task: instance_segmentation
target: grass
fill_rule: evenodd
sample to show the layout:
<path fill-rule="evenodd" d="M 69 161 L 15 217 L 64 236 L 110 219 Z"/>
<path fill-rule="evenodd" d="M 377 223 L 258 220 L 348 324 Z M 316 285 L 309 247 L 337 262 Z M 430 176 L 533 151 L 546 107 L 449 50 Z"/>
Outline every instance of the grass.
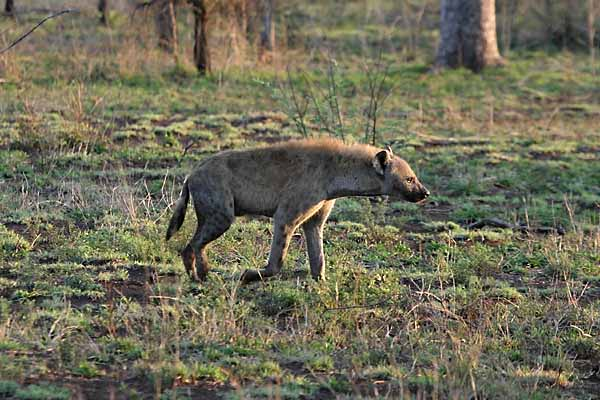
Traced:
<path fill-rule="evenodd" d="M 130 398 L 396 398 L 422 396 L 434 398 L 595 398 L 600 384 L 597 366 L 600 361 L 600 238 L 599 79 L 589 71 L 586 58 L 572 54 L 515 53 L 508 67 L 475 75 L 463 70 L 429 74 L 425 63 L 394 64 L 390 75 L 396 87 L 381 117 L 380 140 L 408 160 L 434 195 L 425 206 L 357 198 L 339 200 L 326 228 L 327 282 L 319 283 L 310 280 L 302 236 L 295 236 L 282 276 L 261 284 L 238 286 L 241 271 L 262 266 L 270 245 L 270 221 L 244 216 L 209 249 L 213 269 L 205 285 L 190 283 L 178 255 L 193 230 L 193 213 L 173 242 L 163 242 L 165 227 L 184 176 L 199 161 L 221 149 L 247 147 L 300 136 L 266 83 L 277 78 L 269 69 L 255 71 L 232 68 L 220 76 L 202 78 L 159 59 L 153 67 L 123 65 L 123 49 L 107 54 L 89 52 L 84 61 L 35 47 L 35 43 L 3 57 L 7 82 L 0 87 L 0 394 L 1 399 L 65 398 L 81 394 L 91 397 L 111 391 Z M 364 75 L 352 55 L 339 55 L 341 101 L 347 127 L 357 141 L 363 135 Z M 468 224 L 490 216 L 530 227 L 561 227 L 565 235 L 531 233 L 488 227 L 470 231 Z M 315 82 L 325 82 L 324 65 L 299 60 Z M 83 15 L 66 29 L 72 34 L 95 34 Z M 335 40 L 345 41 L 346 31 L 338 26 Z"/>

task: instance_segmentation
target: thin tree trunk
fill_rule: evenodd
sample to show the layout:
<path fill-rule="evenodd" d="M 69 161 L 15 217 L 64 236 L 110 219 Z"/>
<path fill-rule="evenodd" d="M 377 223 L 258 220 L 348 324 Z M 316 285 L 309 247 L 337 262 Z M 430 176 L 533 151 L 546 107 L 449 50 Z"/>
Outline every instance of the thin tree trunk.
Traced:
<path fill-rule="evenodd" d="M 562 42 L 562 48 L 566 50 L 566 49 L 573 48 L 577 41 L 576 37 L 577 35 L 576 31 L 575 26 L 573 11 L 578 9 L 580 5 L 578 1 L 569 0 L 567 3 L 568 11 L 564 13 L 563 17 L 564 19 L 564 24 Z"/>
<path fill-rule="evenodd" d="M 170 20 L 170 24 L 172 28 L 172 53 L 174 57 L 175 62 L 178 63 L 178 35 L 176 17 L 175 4 L 173 0 L 168 1 L 168 15 Z"/>
<path fill-rule="evenodd" d="M 100 13 L 100 23 L 105 26 L 108 26 L 109 22 L 109 15 L 108 17 L 109 9 L 109 0 L 99 0 L 98 6 L 98 10 Z"/>
<path fill-rule="evenodd" d="M 14 17 L 14 0 L 6 0 L 5 5 L 5 10 L 6 15 Z"/>
<path fill-rule="evenodd" d="M 239 61 L 241 52 L 241 44 L 239 31 L 240 27 L 239 18 L 239 3 L 231 1 L 227 3 L 227 8 L 225 12 L 226 19 L 229 23 L 229 28 L 228 28 L 230 48 L 231 52 L 228 51 L 228 55 L 225 68 L 225 70 L 231 61 L 235 62 Z"/>
<path fill-rule="evenodd" d="M 207 24 L 207 9 L 204 0 L 189 0 L 192 6 L 194 17 L 194 62 L 198 71 L 201 75 L 205 75 L 209 73 L 211 68 L 210 61 L 210 55 L 208 47 Z"/>
<path fill-rule="evenodd" d="M 176 54 L 177 46 L 177 33 L 176 18 L 174 0 L 166 0 L 159 3 L 159 8 L 156 14 L 156 23 L 159 39 L 159 47 L 166 51 Z"/>
<path fill-rule="evenodd" d="M 480 21 L 481 31 L 477 36 L 476 40 L 478 51 L 478 53 L 472 65 L 475 70 L 480 69 L 486 66 L 497 65 L 502 64 L 503 62 L 498 49 L 496 26 L 496 21 L 495 0 L 480 0 Z"/>
<path fill-rule="evenodd" d="M 246 35 L 248 28 L 248 4 L 247 0 L 242 0 L 240 3 L 239 11 L 238 16 L 239 24 L 238 24 L 240 28 L 239 29 L 241 33 L 242 31 L 242 35 Z"/>
<path fill-rule="evenodd" d="M 418 11 L 415 17 L 415 20 L 412 31 L 413 41 L 412 39 L 413 44 L 413 48 L 412 50 L 413 54 L 416 54 L 420 40 L 422 25 L 423 18 L 428 4 L 425 1 Z"/>
<path fill-rule="evenodd" d="M 518 7 L 518 0 L 504 0 L 502 3 L 502 8 L 501 19 L 502 17 L 501 28 L 502 50 L 503 54 L 508 55 L 510 51 L 512 42 L 513 32 L 513 27 L 516 11 Z"/>
<path fill-rule="evenodd" d="M 274 0 L 261 0 L 261 9 L 262 13 L 261 17 L 262 23 L 262 27 L 260 35 L 260 47 L 259 52 L 261 61 L 266 62 L 271 62 L 272 60 L 275 49 L 275 33 L 273 17 L 274 9 Z"/>
<path fill-rule="evenodd" d="M 429 3 L 425 2 L 417 7 L 403 0 L 402 5 L 402 19 L 409 34 L 408 37 L 408 46 L 407 48 L 409 57 L 414 57 L 417 50 L 421 29 L 421 22 Z"/>
<path fill-rule="evenodd" d="M 552 21 L 554 21 L 554 13 L 553 0 L 544 0 L 544 13 L 545 19 L 544 23 L 545 27 L 546 46 L 551 46 L 554 41 L 554 33 L 556 28 L 557 27 L 553 25 Z"/>
<path fill-rule="evenodd" d="M 441 7 L 441 13 L 440 42 L 436 58 L 436 67 L 439 68 L 464 66 L 476 72 L 487 66 L 504 64 L 498 50 L 496 31 L 495 0 L 442 0 Z"/>
<path fill-rule="evenodd" d="M 588 10 L 587 23 L 588 43 L 590 55 L 590 62 L 592 69 L 592 71 L 595 75 L 595 36 L 596 32 L 594 22 L 595 24 L 595 4 L 594 0 L 588 0 Z"/>

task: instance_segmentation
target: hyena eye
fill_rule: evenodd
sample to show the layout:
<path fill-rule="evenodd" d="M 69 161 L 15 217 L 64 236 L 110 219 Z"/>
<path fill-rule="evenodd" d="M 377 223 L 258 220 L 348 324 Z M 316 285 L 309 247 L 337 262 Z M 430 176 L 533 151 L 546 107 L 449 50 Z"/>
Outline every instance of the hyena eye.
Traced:
<path fill-rule="evenodd" d="M 406 182 L 410 184 L 412 184 L 414 182 L 414 178 L 412 177 L 408 177 L 407 179 L 406 177 Z"/>

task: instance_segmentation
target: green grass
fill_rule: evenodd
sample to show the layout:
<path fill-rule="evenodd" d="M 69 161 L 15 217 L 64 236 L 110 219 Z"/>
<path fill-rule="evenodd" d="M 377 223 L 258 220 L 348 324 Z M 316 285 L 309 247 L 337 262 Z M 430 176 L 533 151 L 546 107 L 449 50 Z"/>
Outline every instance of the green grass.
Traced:
<path fill-rule="evenodd" d="M 224 149 L 254 146 L 300 136 L 272 88 L 277 75 L 268 69 L 233 68 L 209 78 L 197 78 L 187 65 L 174 66 L 159 58 L 153 65 L 124 64 L 122 50 L 112 46 L 102 54 L 83 47 L 86 57 L 71 57 L 43 48 L 35 40 L 30 48 L 7 54 L 7 70 L 14 73 L 0 94 L 0 399 L 68 398 L 72 393 L 105 393 L 111 388 L 130 398 L 302 398 L 411 397 L 517 399 L 544 398 L 594 398 L 598 392 L 600 277 L 600 183 L 599 76 L 591 74 L 586 57 L 570 54 L 517 53 L 506 68 L 487 70 L 479 76 L 463 70 L 430 74 L 424 61 L 393 65 L 390 78 L 397 87 L 381 114 L 379 140 L 407 160 L 434 195 L 425 206 L 374 199 L 340 199 L 326 227 L 327 282 L 311 281 L 302 236 L 295 236 L 282 275 L 262 284 L 238 286 L 242 270 L 261 267 L 270 247 L 270 222 L 262 218 L 242 217 L 208 250 L 213 269 L 206 284 L 192 284 L 186 276 L 178 254 L 193 232 L 195 219 L 191 210 L 181 231 L 169 244 L 163 241 L 170 205 L 177 198 L 183 178 L 199 160 Z M 346 130 L 353 140 L 362 140 L 365 76 L 351 51 L 336 55 Z M 483 218 L 496 218 L 533 228 L 560 228 L 564 236 L 489 227 L 469 230 L 468 225 Z M 299 58 L 299 62 L 317 85 L 325 85 L 325 61 Z M 330 33 L 340 49 L 356 49 L 350 26 L 338 25 Z M 64 29 L 74 36 L 108 34 L 85 25 L 85 14 Z M 369 27 L 368 33 L 376 38 L 381 27 Z M 117 16 L 115 31 L 127 24 Z M 145 58 L 157 53 L 139 48 Z"/>

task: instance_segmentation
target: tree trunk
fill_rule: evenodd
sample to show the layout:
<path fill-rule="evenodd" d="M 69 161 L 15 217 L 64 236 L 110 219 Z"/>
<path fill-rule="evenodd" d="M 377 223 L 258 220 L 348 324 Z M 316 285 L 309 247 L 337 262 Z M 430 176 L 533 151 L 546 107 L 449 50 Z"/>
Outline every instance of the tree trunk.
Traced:
<path fill-rule="evenodd" d="M 207 24 L 207 9 L 204 0 L 189 0 L 192 6 L 194 17 L 194 62 L 200 74 L 205 75 L 209 73 L 211 68 L 210 61 L 210 55 L 208 47 Z"/>
<path fill-rule="evenodd" d="M 156 15 L 156 23 L 159 39 L 159 47 L 166 51 L 177 54 L 177 32 L 175 8 L 174 0 L 165 0 L 158 4 L 159 8 Z"/>
<path fill-rule="evenodd" d="M 495 0 L 442 0 L 441 11 L 440 43 L 437 51 L 436 68 L 455 68 L 463 66 L 477 72 L 488 66 L 504 64 L 498 50 L 496 34 Z"/>
<path fill-rule="evenodd" d="M 508 55 L 510 51 L 512 42 L 513 34 L 513 27 L 518 7 L 519 0 L 502 0 L 501 3 L 501 39 L 502 46 L 501 46 L 503 54 Z"/>
<path fill-rule="evenodd" d="M 5 10 L 6 15 L 14 17 L 14 0 L 6 0 L 5 5 Z"/>
<path fill-rule="evenodd" d="M 100 13 L 100 23 L 105 26 L 108 26 L 109 0 L 99 0 L 98 6 L 98 10 Z"/>
<path fill-rule="evenodd" d="M 572 13 L 580 7 L 577 1 L 569 0 L 567 3 L 568 10 L 563 15 L 564 21 L 563 26 L 564 26 L 563 30 L 562 45 L 563 51 L 570 48 L 574 48 L 577 44 L 577 37 L 578 35 L 575 27 L 576 23 L 574 20 L 575 16 Z"/>
<path fill-rule="evenodd" d="M 261 12 L 262 28 L 260 34 L 260 38 L 259 56 L 262 62 L 271 62 L 275 48 L 275 33 L 273 17 L 274 7 L 274 0 L 261 0 Z"/>

